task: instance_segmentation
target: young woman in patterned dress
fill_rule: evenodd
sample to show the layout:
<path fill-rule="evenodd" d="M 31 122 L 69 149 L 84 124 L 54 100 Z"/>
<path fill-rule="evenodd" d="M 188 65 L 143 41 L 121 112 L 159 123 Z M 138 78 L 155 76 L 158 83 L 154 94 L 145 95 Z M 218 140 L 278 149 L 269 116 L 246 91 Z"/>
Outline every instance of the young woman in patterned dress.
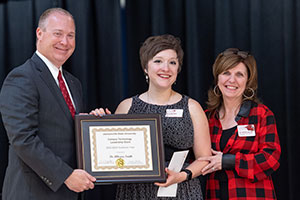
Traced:
<path fill-rule="evenodd" d="M 205 161 L 197 161 L 197 159 L 190 163 L 192 157 L 197 158 L 211 155 L 211 145 L 208 128 L 208 123 L 204 112 L 198 102 L 185 95 L 180 94 L 172 89 L 172 86 L 176 80 L 177 76 L 181 69 L 183 57 L 183 52 L 180 44 L 180 40 L 171 35 L 151 36 L 145 41 L 140 49 L 140 56 L 142 68 L 145 74 L 149 86 L 147 91 L 139 95 L 126 99 L 119 104 L 115 113 L 117 114 L 150 113 L 160 113 L 162 118 L 163 140 L 165 152 L 166 168 L 174 152 L 189 149 L 191 153 L 185 163 L 183 167 L 186 170 L 178 173 L 171 170 L 165 169 L 167 175 L 167 179 L 165 183 L 137 183 L 119 184 L 117 188 L 117 194 L 116 198 L 121 200 L 128 199 L 142 200 L 145 199 L 169 199 L 157 197 L 158 186 L 166 187 L 173 184 L 178 183 L 177 197 L 170 199 L 193 200 L 203 199 L 202 195 L 200 181 L 196 177 L 201 174 L 201 169 L 209 162 Z M 104 114 L 103 109 L 96 109 L 91 113 L 98 114 Z"/>

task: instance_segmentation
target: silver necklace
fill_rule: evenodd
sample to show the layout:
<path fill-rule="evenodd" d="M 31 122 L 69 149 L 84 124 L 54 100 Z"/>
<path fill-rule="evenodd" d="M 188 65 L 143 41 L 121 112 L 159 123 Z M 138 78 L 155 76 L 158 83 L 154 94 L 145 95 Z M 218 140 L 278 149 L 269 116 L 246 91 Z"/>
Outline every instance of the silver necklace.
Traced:
<path fill-rule="evenodd" d="M 161 105 L 169 105 L 169 103 L 173 94 L 173 93 L 172 89 L 171 92 L 167 102 L 165 103 L 167 104 L 158 104 Z M 147 90 L 147 99 L 148 103 L 154 104 L 156 102 L 151 102 L 151 98 L 150 100 L 149 96 L 150 98 L 149 93 Z"/>

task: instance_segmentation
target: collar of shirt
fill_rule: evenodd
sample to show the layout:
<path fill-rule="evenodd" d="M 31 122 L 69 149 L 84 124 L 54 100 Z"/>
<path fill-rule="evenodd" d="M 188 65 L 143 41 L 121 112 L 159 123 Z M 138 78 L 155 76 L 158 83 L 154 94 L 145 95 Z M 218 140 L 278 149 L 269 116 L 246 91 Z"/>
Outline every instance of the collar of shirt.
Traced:
<path fill-rule="evenodd" d="M 248 100 L 249 101 L 244 101 L 241 106 L 239 111 L 235 119 L 236 122 L 240 120 L 243 117 L 247 117 L 249 114 L 251 109 L 252 103 L 252 101 Z"/>
<path fill-rule="evenodd" d="M 62 71 L 62 67 L 61 66 L 58 68 L 47 59 L 46 57 L 36 50 L 36 54 L 42 59 L 48 68 L 57 84 L 58 86 L 59 84 L 58 79 L 57 79 L 59 71 L 59 70 Z M 62 74 L 62 78 L 63 77 L 65 84 L 66 82 L 63 76 L 63 72 Z"/>
<path fill-rule="evenodd" d="M 244 101 L 241 106 L 239 111 L 236 117 L 235 118 L 236 123 L 238 121 L 243 117 L 247 117 L 249 115 L 252 105 L 252 101 L 248 100 L 249 101 Z M 213 116 L 217 119 L 219 119 L 219 112 L 217 108 L 216 110 L 214 110 L 212 114 L 214 114 L 211 116 Z"/>
<path fill-rule="evenodd" d="M 58 76 L 59 70 L 62 72 L 62 66 L 61 66 L 58 68 L 52 63 L 44 56 L 39 52 L 37 51 L 39 50 L 36 50 L 36 54 L 41 58 L 48 68 L 52 75 L 55 81 L 59 88 Z M 70 90 L 66 81 L 64 77 L 63 73 L 61 73 L 62 75 L 62 77 L 65 83 L 67 90 L 69 94 L 74 107 L 76 110 L 76 107 L 72 96 Z"/>

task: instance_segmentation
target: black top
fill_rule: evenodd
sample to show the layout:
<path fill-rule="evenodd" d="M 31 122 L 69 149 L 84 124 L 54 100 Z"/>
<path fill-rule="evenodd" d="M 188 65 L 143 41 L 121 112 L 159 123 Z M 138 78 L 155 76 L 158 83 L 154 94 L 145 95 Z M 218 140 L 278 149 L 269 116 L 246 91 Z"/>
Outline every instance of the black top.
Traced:
<path fill-rule="evenodd" d="M 220 141 L 220 147 L 221 151 L 223 151 L 230 137 L 234 134 L 237 127 L 238 126 L 234 126 L 234 127 L 227 129 L 223 130 L 222 133 Z"/>

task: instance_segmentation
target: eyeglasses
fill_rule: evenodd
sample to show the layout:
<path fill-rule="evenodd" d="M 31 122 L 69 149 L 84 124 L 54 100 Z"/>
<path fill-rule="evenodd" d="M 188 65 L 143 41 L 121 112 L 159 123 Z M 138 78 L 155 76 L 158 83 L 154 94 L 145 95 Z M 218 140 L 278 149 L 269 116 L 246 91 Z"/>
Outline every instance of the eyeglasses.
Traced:
<path fill-rule="evenodd" d="M 241 51 L 237 48 L 229 48 L 225 50 L 222 54 L 223 56 L 227 56 L 230 55 L 235 54 L 243 58 L 244 59 L 246 59 L 250 53 L 246 51 Z"/>

